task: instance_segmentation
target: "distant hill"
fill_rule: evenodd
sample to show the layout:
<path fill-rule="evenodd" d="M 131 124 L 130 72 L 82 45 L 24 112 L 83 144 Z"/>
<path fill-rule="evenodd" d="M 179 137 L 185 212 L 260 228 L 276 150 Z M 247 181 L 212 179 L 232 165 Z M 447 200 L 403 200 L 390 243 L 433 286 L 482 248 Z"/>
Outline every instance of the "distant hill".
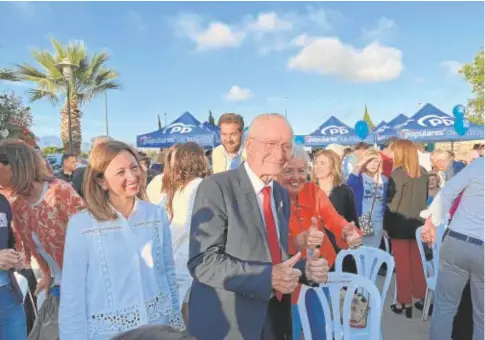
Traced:
<path fill-rule="evenodd" d="M 46 136 L 42 137 L 39 137 L 39 139 L 38 144 L 41 149 L 47 147 L 51 146 L 59 148 L 63 146 L 62 142 L 60 138 L 56 136 Z M 81 151 L 85 152 L 89 152 L 90 150 L 91 143 L 82 143 L 81 146 Z"/>

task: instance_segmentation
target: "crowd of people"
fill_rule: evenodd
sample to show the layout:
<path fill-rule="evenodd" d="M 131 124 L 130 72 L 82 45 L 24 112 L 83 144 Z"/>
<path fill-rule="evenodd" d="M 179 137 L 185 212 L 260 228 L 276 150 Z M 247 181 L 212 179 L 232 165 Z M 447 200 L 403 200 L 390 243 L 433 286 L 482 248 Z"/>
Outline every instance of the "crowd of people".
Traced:
<path fill-rule="evenodd" d="M 414 309 L 423 311 L 426 283 L 415 233 L 417 228 L 424 225 L 422 240 L 428 248 L 436 241 L 436 226 L 451 219 L 440 256 L 439 275 L 430 334 L 430 340 L 483 338 L 483 144 L 475 146 L 465 163 L 456 161 L 452 153 L 444 150 L 426 151 L 424 146 L 403 139 L 391 138 L 379 149 L 362 142 L 350 149 L 336 144 L 309 153 L 302 146 L 293 144 L 293 131 L 285 118 L 278 114 L 263 114 L 255 117 L 243 139 L 244 121 L 240 114 L 226 113 L 219 120 L 221 144 L 209 153 L 193 142 L 174 145 L 163 153 L 163 165 L 156 170 L 148 157 L 122 142 L 103 137 L 94 141 L 86 167 L 76 169 L 76 157 L 72 154 L 63 154 L 61 170 L 55 174 L 38 151 L 19 140 L 0 140 L 0 340 L 40 339 L 44 331 L 61 340 L 104 339 L 187 339 L 210 340 L 258 339 L 271 340 L 290 339 L 301 333 L 296 306 L 301 285 L 316 286 L 327 281 L 328 272 L 333 271 L 337 254 L 343 249 L 364 246 L 384 249 L 384 241 L 389 240 L 396 264 L 397 301 L 388 308 L 411 319 Z M 14 271 L 28 278 L 31 300 L 22 297 Z M 343 265 L 344 272 L 357 273 L 355 262 L 347 257 Z M 36 297 L 42 292 L 48 297 L 37 307 Z M 39 273 L 32 272 L 33 263 L 38 263 Z M 47 320 L 57 327 L 45 327 Z"/>

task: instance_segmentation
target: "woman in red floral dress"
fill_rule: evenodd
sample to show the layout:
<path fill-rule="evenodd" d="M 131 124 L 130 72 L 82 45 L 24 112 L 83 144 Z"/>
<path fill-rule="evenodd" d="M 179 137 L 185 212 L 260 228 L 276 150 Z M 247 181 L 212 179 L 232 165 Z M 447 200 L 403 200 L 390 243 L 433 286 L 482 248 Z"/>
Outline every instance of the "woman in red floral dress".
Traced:
<path fill-rule="evenodd" d="M 19 140 L 7 139 L 0 142 L 0 191 L 10 202 L 13 214 L 13 226 L 16 243 L 16 247 L 25 254 L 27 263 L 29 263 L 32 255 L 37 261 L 42 273 L 42 278 L 37 284 L 36 294 L 48 288 L 48 294 L 59 296 L 59 291 L 64 248 L 66 227 L 70 216 L 82 209 L 84 205 L 83 201 L 70 184 L 55 178 L 48 169 L 44 161 L 38 152 L 24 142 Z"/>

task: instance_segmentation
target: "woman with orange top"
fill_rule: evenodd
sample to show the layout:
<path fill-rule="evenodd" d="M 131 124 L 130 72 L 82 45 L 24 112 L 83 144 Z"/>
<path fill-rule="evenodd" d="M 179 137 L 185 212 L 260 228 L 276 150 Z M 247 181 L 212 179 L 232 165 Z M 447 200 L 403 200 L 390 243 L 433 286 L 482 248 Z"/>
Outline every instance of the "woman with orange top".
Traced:
<path fill-rule="evenodd" d="M 278 179 L 279 183 L 289 191 L 291 203 L 291 212 L 289 224 L 290 235 L 289 240 L 289 253 L 295 253 L 301 250 L 303 256 L 307 256 L 307 252 L 319 247 L 320 254 L 328 261 L 328 265 L 332 267 L 336 257 L 336 252 L 328 237 L 325 237 L 324 226 L 334 234 L 339 248 L 361 245 L 362 237 L 360 230 L 352 223 L 347 222 L 343 217 L 339 215 L 325 193 L 314 182 L 307 182 L 309 157 L 305 150 L 300 145 L 294 145 L 292 157 Z M 292 314 L 295 319 L 298 315 L 296 305 L 300 291 L 298 287 L 292 294 Z M 300 329 L 293 329 L 294 339 L 299 339 Z M 300 324 L 294 321 L 294 325 Z"/>

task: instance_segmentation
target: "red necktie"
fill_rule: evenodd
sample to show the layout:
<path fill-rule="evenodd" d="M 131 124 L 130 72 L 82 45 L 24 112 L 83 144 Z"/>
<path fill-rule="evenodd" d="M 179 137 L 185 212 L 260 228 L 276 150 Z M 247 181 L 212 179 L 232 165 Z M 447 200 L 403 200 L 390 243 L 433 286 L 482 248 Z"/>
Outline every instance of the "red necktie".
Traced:
<path fill-rule="evenodd" d="M 279 243 L 275 222 L 271 205 L 271 189 L 268 185 L 262 189 L 263 197 L 263 206 L 264 218 L 266 226 L 268 242 L 273 266 L 282 263 L 282 258 Z M 281 302 L 282 297 L 282 293 L 278 291 L 274 291 L 276 296 Z"/>

